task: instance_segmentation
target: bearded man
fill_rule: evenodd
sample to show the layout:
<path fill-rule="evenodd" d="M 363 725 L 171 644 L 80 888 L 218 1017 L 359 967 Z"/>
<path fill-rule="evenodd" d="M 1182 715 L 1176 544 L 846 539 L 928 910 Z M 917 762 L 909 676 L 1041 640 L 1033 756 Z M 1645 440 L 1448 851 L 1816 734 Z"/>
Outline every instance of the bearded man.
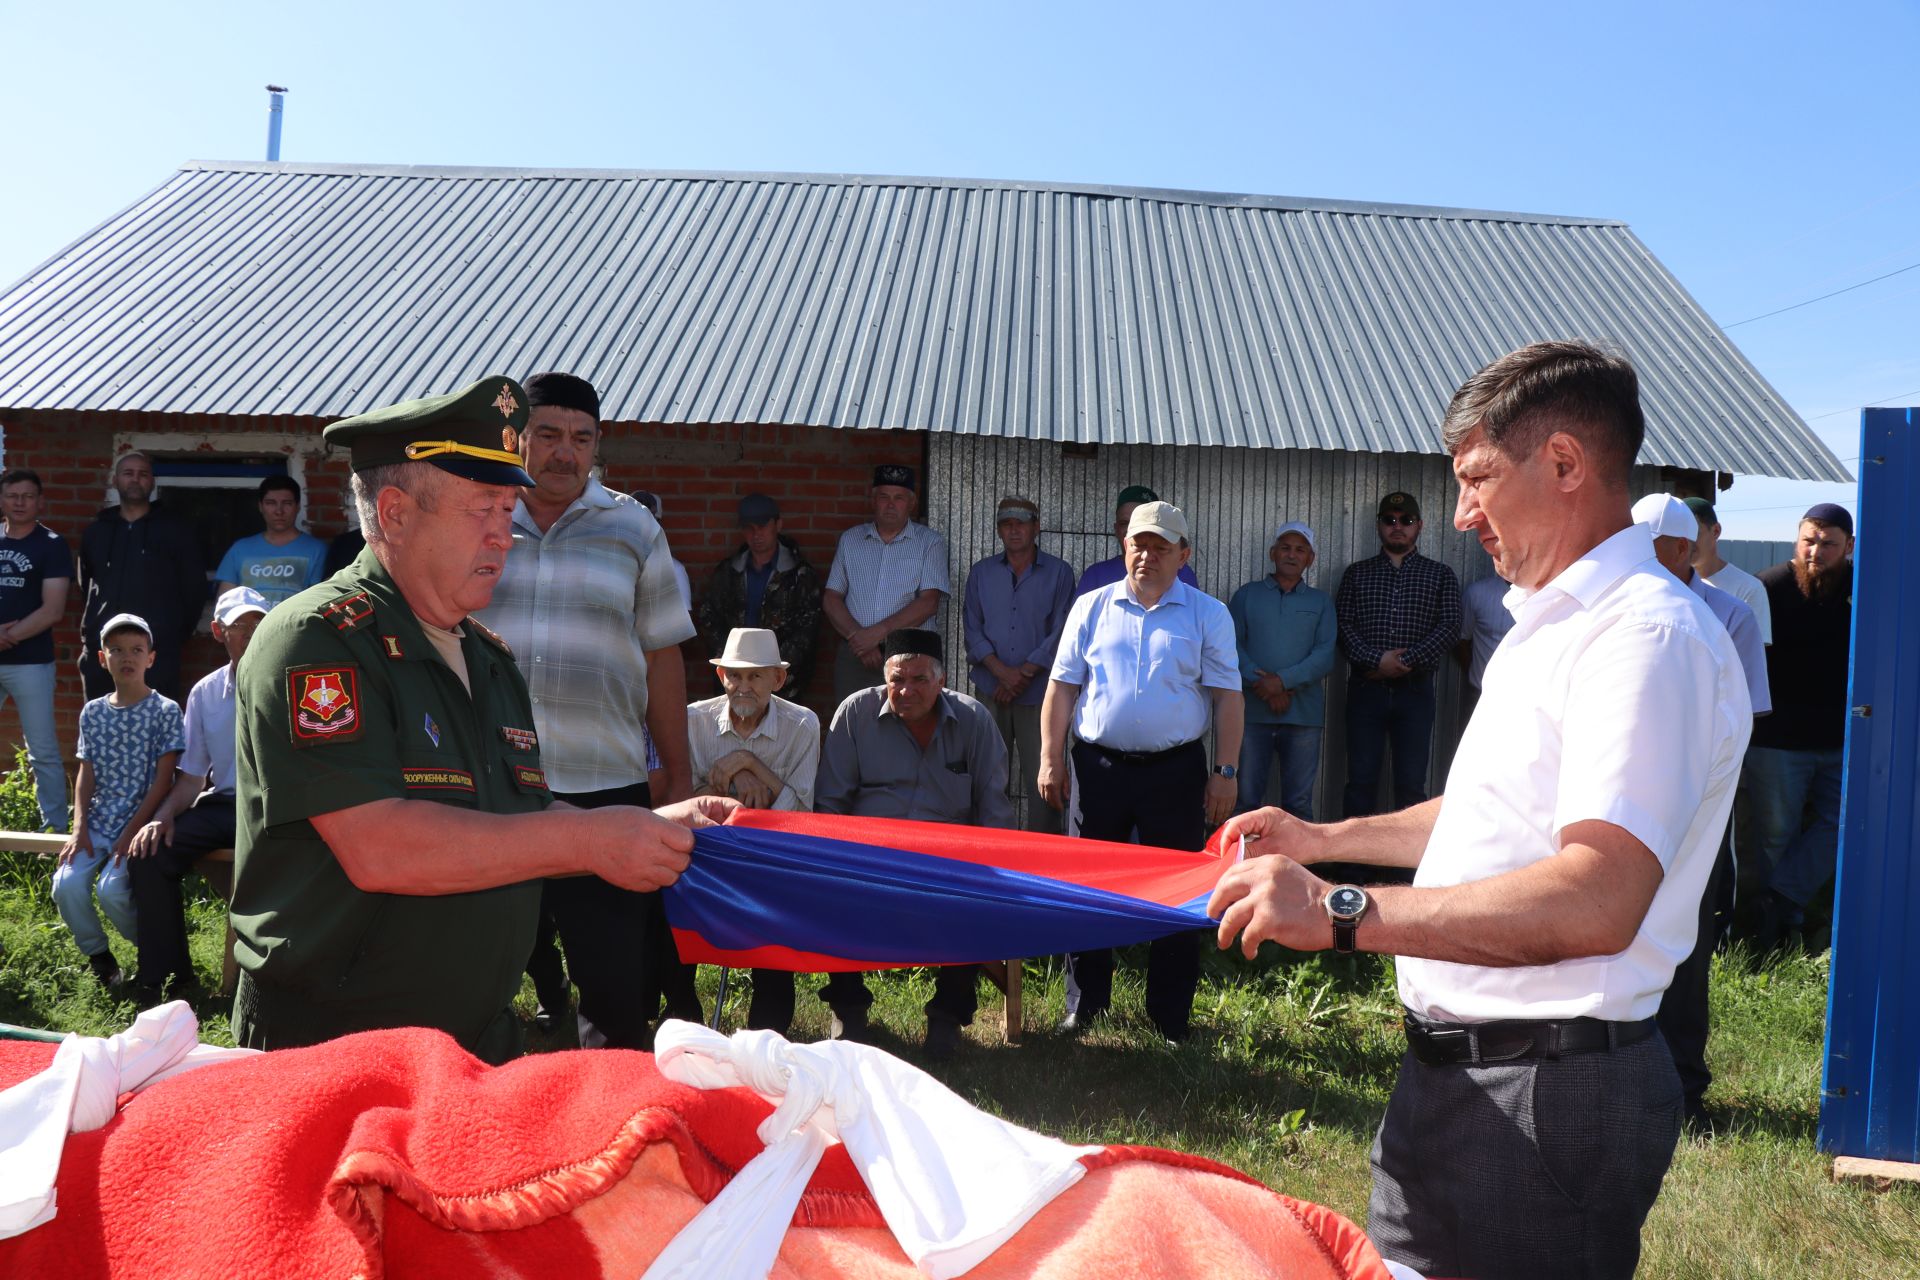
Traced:
<path fill-rule="evenodd" d="M 1772 616 L 1773 640 L 1766 653 L 1775 709 L 1756 724 L 1747 768 L 1754 801 L 1755 850 L 1769 891 L 1761 898 L 1756 923 L 1759 944 L 1769 947 L 1804 923 L 1804 907 L 1832 878 L 1836 865 L 1852 614 L 1854 523 L 1849 511 L 1826 502 L 1812 507 L 1800 521 L 1793 560 L 1761 572 Z"/>

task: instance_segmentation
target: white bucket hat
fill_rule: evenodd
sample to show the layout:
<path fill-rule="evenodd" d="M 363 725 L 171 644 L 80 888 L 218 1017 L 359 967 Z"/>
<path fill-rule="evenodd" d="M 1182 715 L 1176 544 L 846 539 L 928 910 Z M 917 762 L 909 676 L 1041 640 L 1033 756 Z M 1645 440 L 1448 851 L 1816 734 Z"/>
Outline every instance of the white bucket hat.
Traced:
<path fill-rule="evenodd" d="M 722 668 L 739 670 L 777 667 L 785 669 L 791 665 L 781 659 L 777 637 L 774 631 L 761 628 L 736 628 L 730 631 L 724 650 L 719 656 L 710 660 L 711 665 Z"/>

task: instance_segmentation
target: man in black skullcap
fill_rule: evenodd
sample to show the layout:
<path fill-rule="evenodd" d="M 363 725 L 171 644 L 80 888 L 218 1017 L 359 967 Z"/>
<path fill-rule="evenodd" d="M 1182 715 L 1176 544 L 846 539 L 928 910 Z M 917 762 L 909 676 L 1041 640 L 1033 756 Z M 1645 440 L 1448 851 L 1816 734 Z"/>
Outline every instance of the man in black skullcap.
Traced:
<path fill-rule="evenodd" d="M 839 541 L 823 594 L 823 611 L 845 645 L 835 657 L 834 690 L 836 699 L 881 682 L 884 638 L 895 629 L 925 627 L 950 589 L 946 542 L 940 534 L 912 520 L 917 502 L 914 471 L 902 464 L 876 466 L 870 491 L 874 520 L 844 532 Z"/>
<path fill-rule="evenodd" d="M 857 690 L 840 704 L 825 735 L 816 781 L 815 812 L 961 824 L 1010 829 L 1016 824 L 1006 793 L 1007 752 L 991 713 L 973 697 L 946 688 L 943 647 L 939 633 L 905 627 L 888 633 L 884 641 L 884 686 Z M 960 1044 L 960 1028 L 973 1021 L 979 965 L 941 966 L 936 972 L 936 994 L 928 1004 L 927 1055 L 937 1061 L 951 1056 Z M 865 1041 L 872 998 L 859 973 L 835 973 L 821 993 L 834 1012 L 834 1037 Z"/>
<path fill-rule="evenodd" d="M 693 845 L 689 827 L 724 818 L 734 803 L 705 798 L 654 813 L 632 806 L 585 811 L 552 802 L 527 686 L 504 643 L 470 616 L 492 598 L 510 543 L 510 522 L 519 492 L 532 482 L 515 450 L 527 421 L 526 394 L 511 378 L 489 377 L 463 391 L 374 411 L 327 428 L 327 443 L 351 449 L 352 492 L 369 545 L 347 570 L 281 604 L 262 622 L 238 674 L 236 737 L 239 813 L 232 917 L 242 971 L 233 1014 L 235 1042 L 260 1049 L 292 1048 L 363 1030 L 404 1026 L 438 1027 L 487 1062 L 502 1062 L 518 1053 L 519 1029 L 509 1010 L 533 937 L 542 877 L 592 874 L 629 890 L 653 891 L 676 879 Z"/>

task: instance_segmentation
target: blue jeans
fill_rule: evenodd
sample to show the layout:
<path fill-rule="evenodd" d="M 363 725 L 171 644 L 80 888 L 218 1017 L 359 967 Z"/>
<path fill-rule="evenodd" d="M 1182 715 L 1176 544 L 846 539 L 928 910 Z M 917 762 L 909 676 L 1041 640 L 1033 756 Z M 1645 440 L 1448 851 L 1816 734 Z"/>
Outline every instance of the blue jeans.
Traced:
<path fill-rule="evenodd" d="M 1348 771 L 1344 797 L 1344 817 L 1354 817 L 1376 813 L 1380 774 L 1389 743 L 1392 751 L 1393 809 L 1404 809 L 1427 800 L 1426 783 L 1436 711 L 1435 692 L 1431 675 L 1416 675 L 1393 681 L 1352 680 L 1347 687 L 1346 719 Z"/>
<path fill-rule="evenodd" d="M 67 831 L 69 814 L 66 776 L 60 752 L 55 714 L 55 663 L 40 664 L 0 664 L 0 706 L 10 698 L 17 707 L 29 759 L 34 774 L 36 798 L 43 821 L 51 832 Z"/>
<path fill-rule="evenodd" d="M 51 892 L 56 908 L 82 952 L 90 957 L 110 951 L 109 941 L 93 904 L 96 875 L 100 904 L 117 931 L 130 942 L 136 941 L 136 917 L 127 862 L 112 865 L 110 840 L 95 839 L 91 850 L 80 853 L 73 861 L 57 869 L 52 879 Z"/>
<path fill-rule="evenodd" d="M 1751 837 L 1741 841 L 1741 852 L 1758 857 L 1761 877 L 1771 868 L 1770 888 L 1796 905 L 1805 906 L 1827 883 L 1835 872 L 1842 789 L 1843 749 L 1795 750 L 1756 747 L 1750 749 L 1745 763 L 1754 808 Z M 1811 818 L 1805 813 L 1811 802 Z"/>
<path fill-rule="evenodd" d="M 1238 813 L 1250 811 L 1264 804 L 1270 771 L 1277 758 L 1280 768 L 1281 808 L 1305 821 L 1313 822 L 1313 796 L 1317 779 L 1322 731 L 1319 726 L 1259 723 L 1247 721 L 1238 764 Z"/>

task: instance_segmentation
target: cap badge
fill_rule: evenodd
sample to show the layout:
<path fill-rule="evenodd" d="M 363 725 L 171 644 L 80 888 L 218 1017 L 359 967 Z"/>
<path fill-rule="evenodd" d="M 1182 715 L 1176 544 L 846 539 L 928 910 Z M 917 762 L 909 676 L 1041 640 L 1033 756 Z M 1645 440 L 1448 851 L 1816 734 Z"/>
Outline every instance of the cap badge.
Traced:
<path fill-rule="evenodd" d="M 502 383 L 499 393 L 492 403 L 502 414 L 503 418 L 510 419 L 519 408 L 519 404 L 509 384 Z"/>

